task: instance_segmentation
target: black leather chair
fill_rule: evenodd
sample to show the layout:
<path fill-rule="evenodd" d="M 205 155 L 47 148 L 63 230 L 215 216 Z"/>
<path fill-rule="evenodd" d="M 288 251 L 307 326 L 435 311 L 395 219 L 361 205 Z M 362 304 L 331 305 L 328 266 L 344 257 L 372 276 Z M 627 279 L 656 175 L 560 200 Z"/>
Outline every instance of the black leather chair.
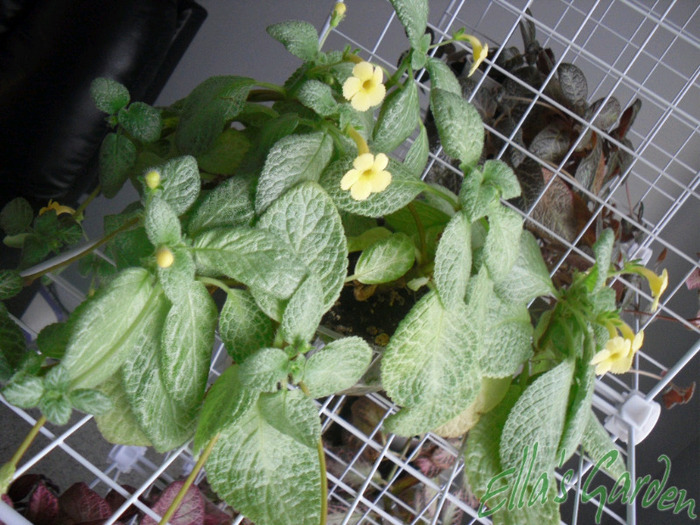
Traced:
<path fill-rule="evenodd" d="M 0 0 L 0 207 L 16 196 L 24 196 L 36 207 L 44 206 L 49 198 L 74 205 L 80 195 L 96 184 L 96 156 L 107 129 L 104 115 L 94 107 L 89 91 L 92 80 L 100 76 L 112 78 L 127 86 L 133 99 L 153 103 L 207 15 L 202 7 L 190 0 Z"/>

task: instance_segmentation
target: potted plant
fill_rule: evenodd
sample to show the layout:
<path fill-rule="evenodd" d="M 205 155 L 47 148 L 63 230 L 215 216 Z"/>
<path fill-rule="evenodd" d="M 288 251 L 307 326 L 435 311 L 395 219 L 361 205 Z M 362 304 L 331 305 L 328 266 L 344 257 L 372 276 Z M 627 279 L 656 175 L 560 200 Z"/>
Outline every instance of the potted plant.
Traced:
<path fill-rule="evenodd" d="M 4 308 L 0 367 L 4 398 L 22 408 L 38 406 L 43 415 L 33 433 L 47 420 L 63 425 L 74 408 L 93 414 L 105 438 L 116 443 L 152 445 L 158 451 L 168 451 L 193 439 L 199 460 L 190 479 L 180 487 L 182 497 L 201 467 L 218 496 L 259 525 L 325 523 L 328 514 L 323 440 L 315 400 L 353 387 L 377 359 L 381 372 L 380 387 L 401 409 L 386 420 L 386 430 L 406 437 L 432 431 L 448 436 L 468 435 L 465 449 L 467 478 L 485 513 L 504 523 L 515 515 L 525 523 L 558 523 L 557 485 L 552 472 L 581 445 L 595 461 L 614 448 L 590 407 L 595 374 L 626 372 L 643 340 L 623 320 L 608 279 L 628 272 L 648 277 L 655 303 L 668 282 L 632 261 L 612 261 L 614 231 L 603 230 L 592 245 L 596 263 L 573 273 L 566 286 L 554 287 L 535 236 L 523 228 L 522 215 L 507 201 L 522 195 L 520 180 L 505 162 L 481 158 L 486 134 L 478 111 L 463 98 L 462 84 L 434 51 L 448 45 L 471 45 L 473 73 L 489 53 L 487 47 L 460 29 L 447 41 L 433 43 L 426 31 L 428 6 L 425 0 L 391 0 L 411 46 L 391 76 L 352 50 L 322 52 L 324 38 L 308 22 L 285 22 L 268 27 L 268 33 L 304 63 L 282 87 L 237 76 L 211 77 L 169 108 L 154 108 L 131 100 L 123 86 L 106 78 L 94 81 L 93 98 L 114 127 L 100 150 L 100 191 L 111 197 L 129 180 L 141 195 L 120 214 L 105 217 L 105 237 L 60 262 L 29 267 L 78 237 L 85 203 L 76 211 L 52 203 L 35 218 L 22 201 L 13 201 L 1 214 L 7 242 L 23 248 L 22 268 L 0 273 L 3 300 L 45 273 L 81 259 L 94 273 L 98 289 L 63 323 L 48 326 L 37 337 L 38 352 L 28 349 Z M 324 315 L 356 301 L 354 309 L 392 292 L 409 299 L 401 321 L 387 331 L 382 345 L 373 347 L 358 333 L 312 347 Z M 431 118 L 443 150 L 465 176 L 456 190 L 422 180 L 430 148 L 413 73 L 423 68 L 429 73 Z M 508 477 L 534 459 L 538 478 L 519 488 L 519 497 L 537 504 L 496 510 L 490 495 L 515 496 L 516 481 Z M 216 329 L 233 362 L 210 387 L 206 382 Z M 0 470 L 0 487 L 5 493 L 21 453 Z M 91 256 L 97 246 L 105 247 L 115 260 L 114 268 Z M 338 26 L 346 9 L 341 2 L 333 10 L 330 27 Z M 617 459 L 607 470 L 617 475 L 625 468 Z M 539 297 L 540 311 L 532 316 L 527 306 Z M 181 501 L 175 497 L 164 523 Z"/>

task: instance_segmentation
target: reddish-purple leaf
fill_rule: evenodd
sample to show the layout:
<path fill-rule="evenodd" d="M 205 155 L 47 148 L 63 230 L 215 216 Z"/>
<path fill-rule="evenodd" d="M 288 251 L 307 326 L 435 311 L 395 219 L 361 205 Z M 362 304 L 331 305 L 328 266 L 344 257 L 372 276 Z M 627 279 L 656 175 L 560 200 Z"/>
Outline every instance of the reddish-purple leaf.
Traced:
<path fill-rule="evenodd" d="M 27 498 L 40 483 L 43 483 L 52 491 L 58 495 L 60 489 L 44 476 L 37 474 L 24 474 L 11 484 L 8 490 L 8 495 L 13 502 L 17 503 Z"/>
<path fill-rule="evenodd" d="M 172 517 L 169 521 L 171 525 L 201 525 L 204 520 L 204 499 L 197 487 L 193 485 L 187 491 L 180 505 Z M 160 515 L 163 516 L 174 500 L 185 481 L 176 481 L 167 487 L 158 500 L 151 508 Z M 149 516 L 145 516 L 140 525 L 157 525 L 157 522 Z"/>
<path fill-rule="evenodd" d="M 55 525 L 59 514 L 59 506 L 58 497 L 41 481 L 36 487 L 31 495 L 25 517 L 36 525 Z"/>
<path fill-rule="evenodd" d="M 112 513 L 110 506 L 105 500 L 95 492 L 89 488 L 87 484 L 82 482 L 74 484 L 70 487 L 60 496 L 59 501 L 61 511 L 75 522 L 79 524 L 87 522 L 106 519 L 110 517 Z"/>
<path fill-rule="evenodd" d="M 12 499 L 8 496 L 9 495 L 4 494 L 0 495 L 0 499 L 5 503 L 11 507 L 15 507 L 14 506 Z M 1 520 L 0 521 L 0 525 L 7 525 L 6 523 Z"/>
<path fill-rule="evenodd" d="M 231 525 L 233 518 L 220 509 L 206 498 L 204 498 L 205 508 L 204 525 Z"/>
<path fill-rule="evenodd" d="M 663 393 L 662 397 L 666 409 L 670 409 L 679 404 L 686 404 L 691 400 L 697 384 L 694 381 L 689 387 L 679 387 L 672 382 Z"/>
<path fill-rule="evenodd" d="M 114 490 L 110 490 L 105 497 L 105 500 L 108 504 L 112 513 L 116 512 L 126 500 L 124 496 Z M 134 505 L 130 505 L 119 517 L 120 520 L 127 521 L 140 512 Z M 121 485 L 121 487 L 129 493 L 134 493 L 136 489 L 128 485 Z"/>
<path fill-rule="evenodd" d="M 700 289 L 700 269 L 696 267 L 686 281 L 686 285 L 689 290 Z"/>

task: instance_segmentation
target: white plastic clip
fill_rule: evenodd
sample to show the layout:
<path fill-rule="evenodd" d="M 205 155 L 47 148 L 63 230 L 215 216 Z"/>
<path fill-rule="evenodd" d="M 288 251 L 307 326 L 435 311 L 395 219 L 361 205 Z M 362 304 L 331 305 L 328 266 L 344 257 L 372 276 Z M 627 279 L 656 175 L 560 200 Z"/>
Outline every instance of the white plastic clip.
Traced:
<path fill-rule="evenodd" d="M 629 437 L 629 427 L 632 426 L 634 430 L 635 446 L 647 437 L 659 419 L 661 408 L 659 404 L 654 401 L 648 400 L 640 393 L 635 391 L 630 393 L 617 407 L 618 412 L 607 417 L 604 427 L 611 433 L 625 443 L 628 443 Z"/>
<path fill-rule="evenodd" d="M 138 464 L 145 455 L 147 447 L 118 445 L 112 448 L 108 456 L 108 460 L 114 464 L 120 473 L 129 473 L 132 469 L 136 469 L 139 473 L 144 471 Z"/>

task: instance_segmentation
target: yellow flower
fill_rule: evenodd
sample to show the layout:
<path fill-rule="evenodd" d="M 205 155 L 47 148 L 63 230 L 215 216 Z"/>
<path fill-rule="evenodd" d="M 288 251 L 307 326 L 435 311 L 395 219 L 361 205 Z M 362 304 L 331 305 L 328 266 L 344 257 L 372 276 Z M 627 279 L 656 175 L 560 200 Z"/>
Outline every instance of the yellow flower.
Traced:
<path fill-rule="evenodd" d="M 651 312 L 655 312 L 658 308 L 660 296 L 664 293 L 668 285 L 668 273 L 665 268 L 660 275 L 658 275 L 646 268 L 639 266 L 634 271 L 647 279 L 649 284 L 653 300 L 651 307 Z"/>
<path fill-rule="evenodd" d="M 145 174 L 144 178 L 147 186 L 152 190 L 154 190 L 158 188 L 160 184 L 161 178 L 159 171 L 152 169 Z"/>
<path fill-rule="evenodd" d="M 39 210 L 39 215 L 42 215 L 48 211 L 55 210 L 57 216 L 62 214 L 67 213 L 71 215 L 75 214 L 75 210 L 67 206 L 61 205 L 57 202 L 49 199 L 48 206 L 44 207 Z"/>
<path fill-rule="evenodd" d="M 458 39 L 468 41 L 472 47 L 473 53 L 473 63 L 469 71 L 468 76 L 471 76 L 488 55 L 488 44 L 482 44 L 478 38 L 472 35 L 464 34 L 460 34 Z"/>
<path fill-rule="evenodd" d="M 591 365 L 595 365 L 595 371 L 596 375 L 603 375 L 609 371 L 616 374 L 627 372 L 631 365 L 631 359 L 633 355 L 630 340 L 624 338 L 620 336 L 616 336 L 608 340 L 604 349 L 595 354 L 590 363 Z"/>
<path fill-rule="evenodd" d="M 373 65 L 368 62 L 364 61 L 354 65 L 352 72 L 352 76 L 347 79 L 343 85 L 343 95 L 345 99 L 350 101 L 352 107 L 358 111 L 364 111 L 381 103 L 386 93 L 386 87 L 382 84 L 383 76 L 381 68 Z"/>
<path fill-rule="evenodd" d="M 174 260 L 174 256 L 171 250 L 166 247 L 162 247 L 157 250 L 156 255 L 156 261 L 157 265 L 161 268 L 169 268 L 173 264 Z"/>
<path fill-rule="evenodd" d="M 367 199 L 371 193 L 376 193 L 386 190 L 392 179 L 391 173 L 385 170 L 388 164 L 388 158 L 384 153 L 380 153 L 375 156 L 370 153 L 364 153 L 357 156 L 353 162 L 354 169 L 349 170 L 343 177 L 341 181 L 341 188 L 344 190 L 350 190 L 352 198 L 359 201 Z"/>

